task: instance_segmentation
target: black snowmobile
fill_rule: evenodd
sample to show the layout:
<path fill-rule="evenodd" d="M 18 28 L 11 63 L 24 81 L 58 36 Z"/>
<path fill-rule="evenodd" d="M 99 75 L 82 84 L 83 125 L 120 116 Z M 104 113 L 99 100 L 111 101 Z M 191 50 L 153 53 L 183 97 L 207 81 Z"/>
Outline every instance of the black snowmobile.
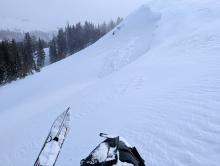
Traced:
<path fill-rule="evenodd" d="M 101 133 L 100 135 L 101 137 L 105 137 L 106 139 L 101 143 L 90 153 L 88 157 L 82 160 L 81 161 L 80 165 L 83 166 L 114 166 L 112 165 L 119 166 L 145 166 L 145 164 L 144 160 L 143 160 L 135 147 L 131 147 L 124 139 L 118 136 L 116 137 L 109 136 L 105 134 Z"/>

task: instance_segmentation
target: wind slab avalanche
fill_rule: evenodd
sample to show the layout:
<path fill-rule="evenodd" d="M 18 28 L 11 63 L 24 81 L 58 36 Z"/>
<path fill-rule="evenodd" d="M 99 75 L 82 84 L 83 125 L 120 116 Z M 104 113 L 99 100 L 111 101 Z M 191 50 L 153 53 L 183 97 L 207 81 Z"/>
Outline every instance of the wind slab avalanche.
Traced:
<path fill-rule="evenodd" d="M 149 166 L 186 166 L 218 166 L 220 162 L 220 50 L 220 2 L 216 0 L 197 1 L 193 0 L 152 0 L 131 14 L 115 29 L 90 47 L 64 60 L 44 68 L 42 72 L 0 88 L 0 130 L 1 134 L 0 143 L 0 163 L 4 163 L 4 166 L 27 165 L 33 165 L 53 120 L 69 105 L 72 109 L 72 120 L 71 129 L 58 160 L 57 166 L 68 166 L 79 165 L 81 159 L 85 157 L 101 140 L 98 136 L 99 132 L 111 133 L 125 137 L 131 144 L 135 145 Z"/>

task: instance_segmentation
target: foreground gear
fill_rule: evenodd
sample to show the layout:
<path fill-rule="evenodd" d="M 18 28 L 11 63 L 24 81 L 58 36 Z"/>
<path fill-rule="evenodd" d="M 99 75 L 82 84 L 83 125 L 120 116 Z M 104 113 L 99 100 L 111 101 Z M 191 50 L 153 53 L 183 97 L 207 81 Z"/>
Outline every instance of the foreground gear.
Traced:
<path fill-rule="evenodd" d="M 88 157 L 82 160 L 81 161 L 80 165 L 83 166 L 120 166 L 124 165 L 131 166 L 145 166 L 144 160 L 142 159 L 137 150 L 135 147 L 131 147 L 123 138 L 119 137 L 112 137 L 108 136 L 105 134 L 101 133 L 100 136 L 107 138 L 101 143 L 92 151 Z"/>
<path fill-rule="evenodd" d="M 41 150 L 35 162 L 34 166 L 55 166 L 57 160 L 63 144 L 65 140 L 67 135 L 70 128 L 70 107 L 60 115 L 57 118 L 54 122 L 45 141 Z"/>

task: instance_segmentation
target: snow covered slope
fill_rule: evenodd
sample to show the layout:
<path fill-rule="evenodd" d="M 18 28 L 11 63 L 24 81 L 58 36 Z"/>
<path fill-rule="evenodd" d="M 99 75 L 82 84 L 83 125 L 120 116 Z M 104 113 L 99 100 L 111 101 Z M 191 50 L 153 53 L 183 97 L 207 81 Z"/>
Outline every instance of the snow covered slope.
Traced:
<path fill-rule="evenodd" d="M 115 29 L 90 47 L 62 61 L 44 68 L 42 72 L 0 88 L 0 148 L 0 163 L 4 163 L 5 166 L 30 165 L 34 163 L 53 120 L 69 105 L 72 109 L 72 120 L 71 129 L 63 148 L 57 164 L 59 166 L 66 166 L 79 165 L 80 160 L 86 156 L 101 140 L 98 136 L 99 132 L 111 133 L 125 137 L 129 143 L 137 147 L 148 165 L 169 166 L 175 165 L 202 166 L 210 165 L 218 166 L 220 162 L 220 51 L 220 2 L 216 0 L 197 1 L 193 0 L 153 0 L 134 12 Z"/>

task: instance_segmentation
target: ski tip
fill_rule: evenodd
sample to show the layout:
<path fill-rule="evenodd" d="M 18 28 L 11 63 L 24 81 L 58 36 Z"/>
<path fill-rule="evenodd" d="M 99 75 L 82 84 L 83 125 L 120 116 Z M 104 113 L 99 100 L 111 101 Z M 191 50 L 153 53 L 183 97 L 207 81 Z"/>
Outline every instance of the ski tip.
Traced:
<path fill-rule="evenodd" d="M 71 116 L 71 112 L 70 109 L 72 108 L 69 107 L 66 109 L 66 113 L 70 116 Z"/>
<path fill-rule="evenodd" d="M 66 111 L 69 112 L 69 110 L 72 108 L 68 107 L 67 107 Z"/>

